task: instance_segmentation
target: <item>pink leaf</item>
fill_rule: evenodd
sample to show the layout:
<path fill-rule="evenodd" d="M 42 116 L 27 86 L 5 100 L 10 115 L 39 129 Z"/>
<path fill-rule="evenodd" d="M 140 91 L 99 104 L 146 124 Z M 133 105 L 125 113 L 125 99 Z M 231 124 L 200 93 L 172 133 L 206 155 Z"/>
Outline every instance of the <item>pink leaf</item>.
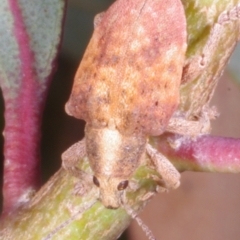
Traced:
<path fill-rule="evenodd" d="M 5 159 L 4 166 L 4 183 L 3 187 L 4 203 L 4 211 L 7 212 L 23 202 L 27 200 L 27 195 L 37 188 L 40 182 L 39 153 L 39 146 L 41 118 L 46 95 L 51 78 L 51 74 L 54 67 L 54 63 L 61 38 L 61 32 L 65 6 L 65 0 L 40 0 L 27 1 L 25 0 L 5 0 L 0 2 L 0 33 L 1 37 L 0 46 L 0 82 L 3 94 L 5 104 L 4 155 Z"/>

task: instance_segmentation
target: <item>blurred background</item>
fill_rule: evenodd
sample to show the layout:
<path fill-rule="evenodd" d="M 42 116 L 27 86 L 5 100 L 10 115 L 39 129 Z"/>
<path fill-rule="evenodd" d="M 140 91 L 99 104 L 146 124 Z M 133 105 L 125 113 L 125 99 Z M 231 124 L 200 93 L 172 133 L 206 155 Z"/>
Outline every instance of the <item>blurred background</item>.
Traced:
<path fill-rule="evenodd" d="M 188 239 L 201 240 L 240 240 L 240 174 L 193 173 L 189 172 L 182 173 L 182 180 L 180 188 L 168 193 L 160 194 L 151 201 L 140 215 L 144 221 L 154 233 L 157 239 L 168 240 L 184 240 Z M 111 0 L 69 0 L 64 30 L 64 36 L 58 63 L 58 67 L 50 89 L 43 120 L 42 129 L 43 132 L 42 139 L 43 178 L 45 182 L 61 165 L 61 153 L 74 143 L 83 137 L 84 122 L 66 115 L 64 111 L 64 106 L 70 94 L 74 76 L 85 49 L 93 31 L 93 19 L 96 14 L 106 9 L 113 1 Z M 239 68 L 240 56 L 240 47 L 232 59 L 228 69 L 220 80 L 216 93 L 212 101 L 212 105 L 216 105 L 221 116 L 213 122 L 213 134 L 218 135 L 232 137 L 240 137 L 240 108 L 238 104 L 240 97 L 240 82 L 237 82 L 237 78 L 240 78 Z M 121 239 L 138 240 L 147 240 L 146 236 L 133 220 L 132 224 Z M 2 101 L 0 102 L 1 110 L 3 107 Z M 1 122 L 1 130 L 3 127 L 3 119 Z"/>

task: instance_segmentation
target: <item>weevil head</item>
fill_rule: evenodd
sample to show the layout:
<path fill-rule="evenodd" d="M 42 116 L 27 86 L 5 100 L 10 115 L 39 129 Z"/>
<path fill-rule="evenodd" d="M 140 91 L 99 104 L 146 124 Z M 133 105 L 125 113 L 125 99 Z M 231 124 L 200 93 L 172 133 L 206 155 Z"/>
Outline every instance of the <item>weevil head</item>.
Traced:
<path fill-rule="evenodd" d="M 110 178 L 106 176 L 102 176 L 96 177 L 98 176 L 93 176 L 93 182 L 99 189 L 99 198 L 103 205 L 108 208 L 113 209 L 119 208 L 123 201 L 123 196 L 125 189 L 127 189 L 129 181 L 128 180 L 124 180 L 120 178 L 114 177 Z"/>
<path fill-rule="evenodd" d="M 93 182 L 99 189 L 99 198 L 105 207 L 110 208 L 119 208 L 123 200 L 123 195 L 128 186 L 129 180 L 137 168 L 140 164 L 141 158 L 145 150 L 146 142 L 146 137 L 138 134 L 125 135 L 117 130 L 113 125 L 99 128 L 95 128 L 89 125 L 87 125 L 85 129 L 86 145 L 87 155 L 94 175 Z"/>

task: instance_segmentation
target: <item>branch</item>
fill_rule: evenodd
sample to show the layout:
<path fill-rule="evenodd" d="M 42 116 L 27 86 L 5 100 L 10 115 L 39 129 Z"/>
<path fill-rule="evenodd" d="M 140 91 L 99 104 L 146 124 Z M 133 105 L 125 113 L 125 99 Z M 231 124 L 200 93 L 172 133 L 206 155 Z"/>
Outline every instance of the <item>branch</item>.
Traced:
<path fill-rule="evenodd" d="M 115 239 L 127 228 L 132 218 L 126 213 L 125 209 L 121 208 L 114 210 L 105 208 L 100 201 L 95 202 L 98 195 L 98 189 L 93 186 L 91 170 L 86 159 L 80 167 L 89 173 L 89 181 L 84 181 L 84 188 L 79 179 L 72 177 L 63 169 L 59 170 L 26 206 L 19 210 L 18 214 L 14 213 L 6 218 L 2 222 L 0 226 L 0 236 L 4 239 L 12 239 L 16 240 L 29 239 L 40 239 L 42 240 L 53 239 L 63 240 L 68 239 L 74 240 L 81 239 L 99 239 L 104 240 L 111 239 Z M 152 170 L 143 165 L 134 175 L 134 180 L 139 186 L 127 194 L 128 202 L 129 207 L 136 213 L 146 204 L 146 196 L 155 192 L 156 184 L 150 177 L 151 172 L 154 174 Z M 76 190 L 80 188 L 89 189 L 82 193 L 82 196 L 76 195 Z M 92 207 L 92 203 L 95 203 Z"/>
<path fill-rule="evenodd" d="M 240 139 L 229 138 L 213 136 L 201 136 L 193 140 L 189 138 L 172 134 L 165 134 L 164 136 L 152 138 L 152 143 L 156 148 L 173 162 L 177 169 L 181 171 L 198 171 L 211 172 L 234 173 L 240 173 Z"/>

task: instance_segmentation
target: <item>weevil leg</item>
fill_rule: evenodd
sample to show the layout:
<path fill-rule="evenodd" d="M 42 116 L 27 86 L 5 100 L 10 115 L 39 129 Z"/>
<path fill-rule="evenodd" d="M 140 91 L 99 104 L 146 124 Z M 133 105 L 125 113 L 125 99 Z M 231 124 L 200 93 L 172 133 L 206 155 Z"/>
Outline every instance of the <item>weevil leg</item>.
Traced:
<path fill-rule="evenodd" d="M 181 176 L 177 169 L 173 166 L 173 165 L 165 156 L 160 153 L 149 144 L 147 144 L 146 149 L 147 152 L 151 158 L 159 174 L 160 174 L 164 181 L 167 189 L 171 188 L 175 189 L 176 188 L 180 185 L 180 178 Z"/>
<path fill-rule="evenodd" d="M 66 150 L 62 155 L 62 167 L 68 172 L 77 178 L 84 178 L 82 177 L 86 175 L 86 173 L 78 168 L 77 169 L 77 165 L 82 158 L 86 155 L 86 152 L 85 139 L 82 140 L 76 143 Z"/>
<path fill-rule="evenodd" d="M 182 135 L 193 137 L 204 134 L 208 134 L 210 130 L 210 125 L 208 122 L 198 121 L 192 121 L 181 118 L 174 117 L 172 118 L 171 118 L 166 129 L 167 132 L 170 132 Z"/>
<path fill-rule="evenodd" d="M 199 120 L 194 121 L 188 120 L 178 112 L 171 118 L 166 129 L 166 131 L 183 135 L 187 136 L 194 137 L 204 134 L 209 134 L 211 129 L 211 125 L 210 121 L 211 119 L 215 119 L 218 115 L 217 111 L 215 108 L 211 108 L 206 106 L 205 108 L 204 106 L 200 117 Z"/>

